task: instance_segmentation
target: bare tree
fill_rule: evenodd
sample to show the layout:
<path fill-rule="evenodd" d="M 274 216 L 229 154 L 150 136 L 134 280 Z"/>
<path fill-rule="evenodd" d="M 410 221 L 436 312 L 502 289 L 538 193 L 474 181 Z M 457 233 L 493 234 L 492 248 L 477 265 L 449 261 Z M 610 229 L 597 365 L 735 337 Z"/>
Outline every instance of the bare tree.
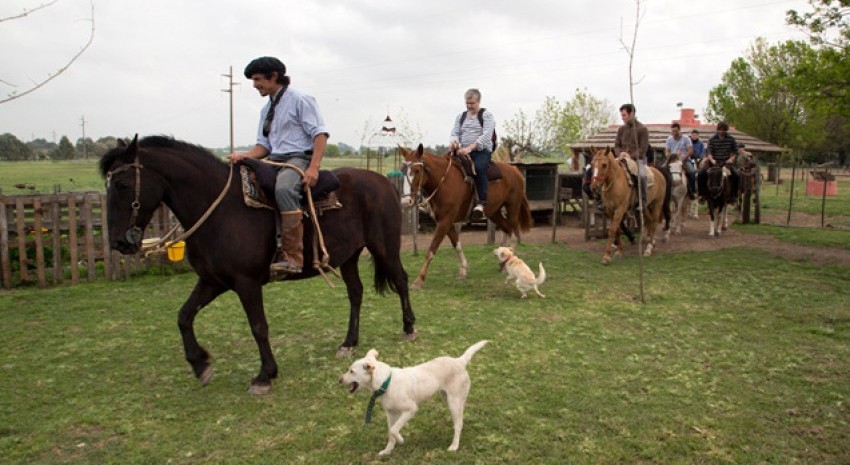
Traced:
<path fill-rule="evenodd" d="M 95 33 L 94 6 L 93 1 L 90 0 L 91 10 L 91 16 L 87 19 L 92 23 L 88 40 L 82 48 L 63 66 L 54 72 L 49 74 L 48 77 L 40 81 L 34 81 L 29 88 L 19 93 L 16 89 L 7 94 L 6 98 L 0 100 L 0 104 L 11 101 L 29 94 L 42 87 L 66 71 L 92 44 Z M 29 9 L 25 9 L 20 14 L 4 18 L 0 18 L 0 22 L 8 21 L 23 18 L 35 12 L 51 6 L 60 0 L 53 0 L 47 3 L 43 3 L 35 7 Z M 0 79 L 0 83 L 15 88 L 17 86 L 4 80 Z"/>
<path fill-rule="evenodd" d="M 639 25 L 645 13 L 641 8 L 640 0 L 635 0 L 636 9 L 635 12 L 635 23 L 630 46 L 623 40 L 622 19 L 621 20 L 621 26 L 620 43 L 629 56 L 629 82 L 630 102 L 634 105 L 634 98 L 633 89 L 635 85 L 639 84 L 643 77 L 636 82 L 633 77 L 633 68 L 635 48 Z"/>

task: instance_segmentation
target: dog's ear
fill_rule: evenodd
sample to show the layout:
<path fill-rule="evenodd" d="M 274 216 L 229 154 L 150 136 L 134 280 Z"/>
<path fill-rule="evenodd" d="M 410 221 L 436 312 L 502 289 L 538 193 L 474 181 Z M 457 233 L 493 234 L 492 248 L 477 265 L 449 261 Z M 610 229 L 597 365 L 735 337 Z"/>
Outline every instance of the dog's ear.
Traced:
<path fill-rule="evenodd" d="M 377 350 L 373 348 L 374 349 L 371 349 L 367 352 L 366 357 L 369 358 L 377 359 L 377 358 L 379 354 Z"/>
<path fill-rule="evenodd" d="M 373 373 L 375 369 L 375 367 L 372 363 L 366 362 L 365 362 L 363 366 L 363 368 L 366 372 L 371 373 Z"/>

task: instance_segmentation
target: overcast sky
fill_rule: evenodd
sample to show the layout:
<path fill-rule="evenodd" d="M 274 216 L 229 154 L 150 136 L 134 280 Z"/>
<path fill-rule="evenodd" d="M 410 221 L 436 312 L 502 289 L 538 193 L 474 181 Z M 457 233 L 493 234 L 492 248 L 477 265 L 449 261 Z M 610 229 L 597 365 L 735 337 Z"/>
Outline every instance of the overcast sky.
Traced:
<path fill-rule="evenodd" d="M 64 134 L 74 141 L 82 135 L 82 117 L 88 137 L 164 134 L 212 148 L 229 146 L 229 104 L 227 72 L 233 66 L 235 145 L 253 145 L 262 101 L 241 72 L 252 58 L 265 55 L 278 56 L 285 64 L 294 86 L 317 97 L 333 142 L 359 146 L 379 125 L 388 112 L 395 119 L 406 119 L 428 145 L 446 144 L 455 115 L 464 109 L 463 92 L 472 86 L 482 90 L 482 105 L 494 112 L 499 125 L 522 109 L 532 114 L 548 95 L 568 101 L 578 87 L 617 106 L 629 101 L 628 56 L 620 44 L 621 37 L 630 42 L 635 20 L 634 0 L 393 0 L 248 0 L 240 2 L 217 0 L 94 0 L 95 35 L 93 45 L 63 74 L 32 94 L 0 105 L 0 133 L 11 132 L 25 142 L 37 137 L 57 141 Z M 677 101 L 703 115 L 710 89 L 718 84 L 733 59 L 744 54 L 757 36 L 772 42 L 804 38 L 800 32 L 785 25 L 785 10 L 810 11 L 805 0 L 641 0 L 646 10 L 638 31 L 634 71 L 636 79 L 635 96 L 639 119 L 647 123 L 665 123 L 678 117 Z M 16 89 L 21 92 L 62 67 L 86 43 L 90 30 L 90 0 L 59 0 L 57 4 L 19 19 L 0 21 L 0 99 Z M 1 0 L 0 18 L 11 17 L 50 0 Z"/>

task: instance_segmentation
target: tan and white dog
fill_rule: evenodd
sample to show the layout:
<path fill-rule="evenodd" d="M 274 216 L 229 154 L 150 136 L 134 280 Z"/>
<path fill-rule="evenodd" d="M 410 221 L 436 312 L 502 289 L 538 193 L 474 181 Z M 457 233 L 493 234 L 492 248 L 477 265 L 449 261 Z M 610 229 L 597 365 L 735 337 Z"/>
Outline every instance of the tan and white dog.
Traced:
<path fill-rule="evenodd" d="M 514 254 L 514 250 L 509 247 L 499 247 L 493 251 L 499 261 L 500 267 L 507 273 L 506 284 L 513 279 L 517 288 L 522 294 L 522 298 L 527 298 L 527 292 L 533 289 L 540 298 L 546 298 L 539 290 L 538 286 L 542 285 L 546 279 L 546 273 L 542 263 L 539 263 L 539 272 L 536 278 L 528 265 L 522 260 Z"/>
<path fill-rule="evenodd" d="M 438 392 L 443 393 L 451 413 L 454 426 L 454 437 L 448 451 L 458 450 L 463 421 L 464 409 L 471 383 L 466 367 L 474 354 L 489 341 L 483 340 L 468 348 L 460 357 L 455 358 L 443 356 L 413 367 L 396 368 L 378 360 L 378 351 L 372 348 L 365 357 L 352 363 L 348 371 L 340 377 L 339 383 L 348 387 L 350 393 L 354 393 L 361 386 L 373 392 L 365 420 L 369 422 L 375 399 L 380 399 L 387 416 L 388 432 L 388 444 L 378 455 L 387 455 L 393 450 L 396 444 L 402 444 L 404 440 L 400 433 L 405 424 L 414 416 L 420 403 L 428 399 Z"/>

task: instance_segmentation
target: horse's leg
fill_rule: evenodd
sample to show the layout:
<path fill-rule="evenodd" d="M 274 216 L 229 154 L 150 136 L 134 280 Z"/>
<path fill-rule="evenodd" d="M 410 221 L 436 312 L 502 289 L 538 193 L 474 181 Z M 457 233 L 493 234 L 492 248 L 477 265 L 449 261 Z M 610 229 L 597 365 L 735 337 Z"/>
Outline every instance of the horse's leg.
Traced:
<path fill-rule="evenodd" d="M 452 225 L 447 234 L 460 262 L 459 273 L 456 279 L 463 280 L 467 278 L 468 268 L 468 262 L 463 252 L 459 236 L 458 230 Z"/>
<path fill-rule="evenodd" d="M 519 244 L 520 240 L 520 232 L 518 227 L 513 227 L 519 223 L 513 222 L 509 219 L 507 219 L 500 214 L 502 213 L 496 212 L 498 213 L 489 218 L 503 234 L 501 244 L 502 246 L 508 245 L 509 238 L 513 235 L 516 239 L 516 244 Z M 518 222 L 518 214 L 517 217 Z"/>
<path fill-rule="evenodd" d="M 271 388 L 271 380 L 277 377 L 277 366 L 270 345 L 267 319 L 264 312 L 262 286 L 258 281 L 247 277 L 243 279 L 237 279 L 234 285 L 234 290 L 238 296 L 248 319 L 251 331 L 259 350 L 261 361 L 261 366 L 258 375 L 252 379 L 249 389 L 249 393 L 259 395 L 268 393 Z"/>
<path fill-rule="evenodd" d="M 417 336 L 414 325 L 415 323 L 415 316 L 411 306 L 408 288 L 408 278 L 399 255 L 399 249 L 396 247 L 391 247 L 385 250 L 370 248 L 370 252 L 375 260 L 376 275 L 380 271 L 392 284 L 399 296 L 402 310 L 403 332 L 401 336 L 403 340 L 410 341 L 414 341 Z"/>
<path fill-rule="evenodd" d="M 209 361 L 210 355 L 197 341 L 193 325 L 195 317 L 199 311 L 227 289 L 199 278 L 193 290 L 179 311 L 178 316 L 178 325 L 183 342 L 185 356 L 192 369 L 195 376 L 202 384 L 206 385 L 212 377 L 212 367 Z"/>
<path fill-rule="evenodd" d="M 713 205 L 709 202 L 707 202 L 708 206 L 709 218 L 710 219 L 709 223 L 710 227 L 709 236 L 715 236 L 715 213 Z M 717 232 L 719 235 L 719 230 Z"/>
<path fill-rule="evenodd" d="M 727 230 L 729 226 L 728 215 L 728 204 L 724 205 L 723 209 L 722 220 L 722 230 Z"/>
<path fill-rule="evenodd" d="M 423 287 L 427 274 L 428 268 L 435 255 L 438 248 L 449 229 L 454 227 L 449 218 L 447 221 L 438 223 L 435 229 L 434 236 L 426 254 L 425 260 L 414 282 L 411 286 L 412 289 L 420 289 Z"/>
<path fill-rule="evenodd" d="M 360 312 L 362 301 L 363 285 L 359 275 L 358 263 L 361 250 L 353 254 L 351 258 L 341 264 L 340 269 L 341 275 L 346 287 L 347 292 L 350 305 L 350 310 L 347 333 L 345 338 L 336 353 L 336 358 L 348 357 L 352 356 L 355 348 L 359 342 L 359 328 Z"/>
<path fill-rule="evenodd" d="M 617 251 L 621 256 L 622 250 L 622 244 L 619 238 L 619 231 L 621 223 L 625 214 L 625 208 L 618 208 L 615 212 L 611 220 L 608 233 L 608 238 L 604 254 L 602 260 L 602 264 L 606 265 L 610 263 L 611 257 L 612 247 L 615 241 L 619 243 Z"/>

